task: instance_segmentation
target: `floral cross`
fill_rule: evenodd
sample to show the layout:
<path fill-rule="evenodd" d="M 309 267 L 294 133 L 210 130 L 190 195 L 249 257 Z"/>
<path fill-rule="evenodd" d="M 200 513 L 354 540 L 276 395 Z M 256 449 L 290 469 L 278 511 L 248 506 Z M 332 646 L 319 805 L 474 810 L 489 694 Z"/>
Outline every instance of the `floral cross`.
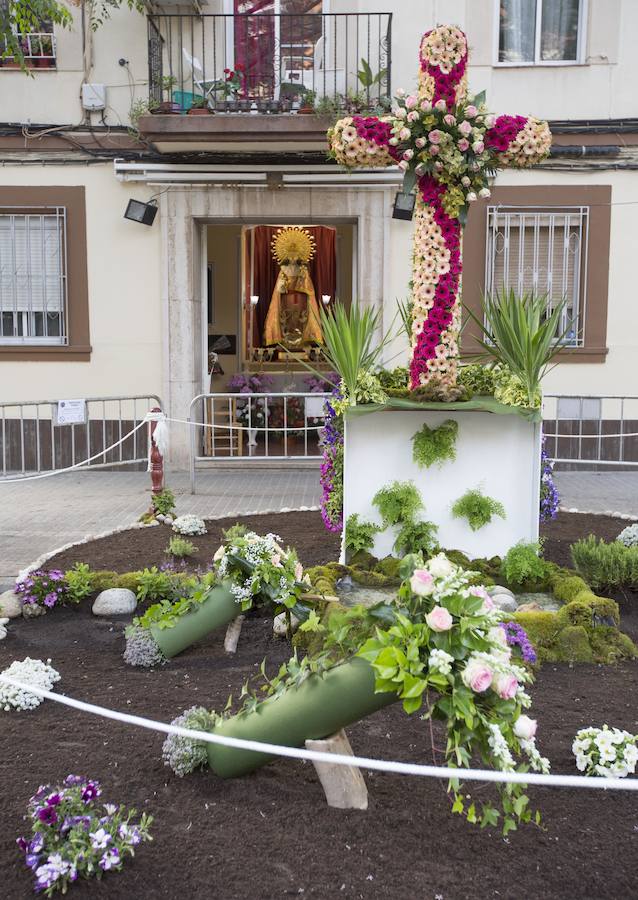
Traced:
<path fill-rule="evenodd" d="M 467 91 L 468 46 L 465 34 L 456 27 L 441 26 L 427 32 L 421 41 L 418 92 L 408 95 L 399 89 L 391 116 L 350 116 L 338 121 L 328 133 L 332 157 L 345 166 L 385 167 L 395 165 L 405 172 L 404 192 L 417 185 L 412 279 L 410 389 L 436 382 L 446 389 L 455 386 L 458 356 L 458 339 L 461 321 L 460 288 L 462 266 L 461 238 L 469 204 L 479 197 L 490 197 L 488 178 L 501 168 L 527 168 L 547 158 L 552 139 L 547 123 L 532 117 L 489 114 L 482 94 L 469 98 Z"/>

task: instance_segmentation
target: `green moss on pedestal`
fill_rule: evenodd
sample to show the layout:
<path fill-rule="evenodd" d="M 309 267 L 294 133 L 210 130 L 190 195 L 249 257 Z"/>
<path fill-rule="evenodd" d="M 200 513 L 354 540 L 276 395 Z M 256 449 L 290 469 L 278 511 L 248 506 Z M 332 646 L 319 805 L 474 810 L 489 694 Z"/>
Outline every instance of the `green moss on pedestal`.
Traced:
<path fill-rule="evenodd" d="M 557 649 L 562 660 L 570 662 L 581 663 L 594 662 L 594 656 L 587 631 L 582 625 L 570 625 L 561 630 L 557 638 Z"/>

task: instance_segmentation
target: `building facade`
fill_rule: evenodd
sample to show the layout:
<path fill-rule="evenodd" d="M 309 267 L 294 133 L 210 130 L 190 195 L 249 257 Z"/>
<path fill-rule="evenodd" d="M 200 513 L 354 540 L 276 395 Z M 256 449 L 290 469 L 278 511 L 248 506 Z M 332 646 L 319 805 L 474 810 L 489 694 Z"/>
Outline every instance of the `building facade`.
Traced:
<path fill-rule="evenodd" d="M 382 308 L 386 328 L 395 320 L 396 300 L 410 293 L 412 225 L 393 217 L 393 205 L 401 180 L 396 170 L 343 172 L 326 157 L 325 133 L 341 104 L 352 110 L 374 108 L 397 88 L 411 89 L 416 79 L 420 35 L 442 21 L 460 25 L 470 41 L 470 92 L 485 91 L 492 112 L 532 114 L 549 120 L 555 138 L 551 157 L 538 169 L 498 174 L 491 197 L 472 206 L 464 237 L 464 304 L 477 309 L 482 291 L 505 285 L 567 297 L 572 330 L 545 387 L 552 393 L 603 396 L 637 393 L 638 307 L 634 300 L 635 217 L 638 206 L 638 110 L 633 89 L 637 76 L 638 5 L 631 0 L 564 0 L 549 5 L 533 0 L 214 0 L 197 6 L 149 3 L 146 16 L 123 8 L 94 33 L 80 8 L 71 5 L 75 26 L 24 37 L 30 78 L 4 58 L 0 71 L 0 401 L 158 393 L 171 414 L 184 419 L 196 394 L 224 390 L 229 377 L 238 372 L 266 373 L 277 388 L 301 386 L 305 369 L 267 346 L 263 337 L 273 284 L 270 240 L 279 227 L 301 224 L 312 233 L 316 246 L 312 274 L 315 295 Z M 158 209 L 151 227 L 123 216 L 131 199 Z M 185 466 L 189 452 L 187 434 L 174 440 L 173 463 Z M 398 337 L 386 354 L 397 365 L 407 350 Z M 219 373 L 210 358 L 222 337 Z M 189 113 L 200 97 L 209 112 Z"/>

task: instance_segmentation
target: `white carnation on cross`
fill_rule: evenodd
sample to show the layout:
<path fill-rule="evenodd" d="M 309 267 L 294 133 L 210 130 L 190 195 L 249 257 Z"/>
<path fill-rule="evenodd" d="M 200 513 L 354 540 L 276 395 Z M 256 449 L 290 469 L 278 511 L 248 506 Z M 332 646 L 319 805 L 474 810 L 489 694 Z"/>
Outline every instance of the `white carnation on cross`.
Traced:
<path fill-rule="evenodd" d="M 379 168 L 397 165 L 405 173 L 404 192 L 417 187 L 412 277 L 410 386 L 413 390 L 433 382 L 447 388 L 455 386 L 459 352 L 458 339 L 461 322 L 460 287 L 462 266 L 461 239 L 469 203 L 490 196 L 488 178 L 501 168 L 527 168 L 546 159 L 552 143 L 548 123 L 529 116 L 490 115 L 484 101 L 484 93 L 469 98 L 467 91 L 468 46 L 465 34 L 457 27 L 441 26 L 426 33 L 421 41 L 418 92 L 410 94 L 398 89 L 391 116 L 349 116 L 338 121 L 328 133 L 331 153 L 337 162 L 351 168 L 358 166 Z"/>

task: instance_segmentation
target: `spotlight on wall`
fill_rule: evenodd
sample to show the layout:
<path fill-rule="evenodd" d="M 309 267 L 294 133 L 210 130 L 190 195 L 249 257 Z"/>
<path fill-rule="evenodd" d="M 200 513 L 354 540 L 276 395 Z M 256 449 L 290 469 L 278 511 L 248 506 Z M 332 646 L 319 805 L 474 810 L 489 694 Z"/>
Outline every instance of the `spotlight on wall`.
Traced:
<path fill-rule="evenodd" d="M 327 308 L 329 304 L 331 299 L 331 295 L 327 295 L 325 294 L 321 296 L 321 297 L 323 305 Z"/>
<path fill-rule="evenodd" d="M 150 226 L 153 224 L 158 208 L 155 201 L 151 201 L 147 203 L 130 198 L 124 216 L 127 219 Z"/>
<path fill-rule="evenodd" d="M 395 219 L 400 219 L 410 221 L 412 220 L 415 204 L 415 195 L 411 193 L 398 192 L 395 198 L 392 216 Z"/>

